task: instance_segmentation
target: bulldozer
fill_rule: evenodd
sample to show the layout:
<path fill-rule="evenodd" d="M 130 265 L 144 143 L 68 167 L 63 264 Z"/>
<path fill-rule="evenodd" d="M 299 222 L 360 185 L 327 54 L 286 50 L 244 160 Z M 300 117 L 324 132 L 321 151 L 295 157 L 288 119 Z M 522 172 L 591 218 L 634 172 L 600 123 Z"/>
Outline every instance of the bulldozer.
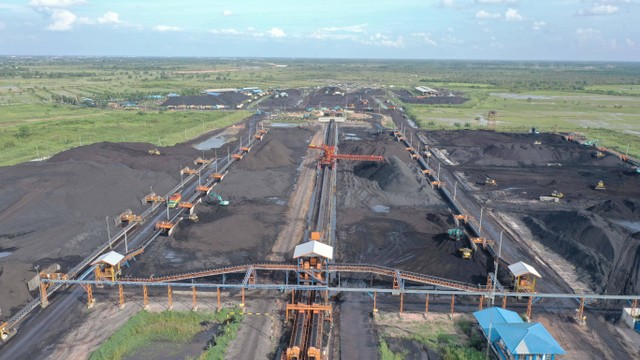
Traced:
<path fill-rule="evenodd" d="M 606 190 L 606 188 L 604 182 L 605 181 L 599 180 L 595 186 L 594 187 L 595 190 Z"/>
<path fill-rule="evenodd" d="M 460 254 L 461 252 L 461 257 L 464 259 L 471 259 L 472 253 L 473 253 L 472 249 L 465 247 L 461 248 L 459 250 Z"/>
<path fill-rule="evenodd" d="M 161 154 L 159 150 L 156 148 L 148 150 L 148 154 L 151 155 L 159 155 Z"/>
<path fill-rule="evenodd" d="M 563 196 L 565 195 L 561 192 L 556 190 L 554 190 L 551 194 L 552 197 L 561 198 L 565 197 Z"/>
<path fill-rule="evenodd" d="M 596 151 L 592 153 L 592 156 L 599 159 L 605 157 L 605 154 L 601 151 Z"/>
<path fill-rule="evenodd" d="M 226 206 L 229 205 L 229 201 L 227 200 L 223 200 L 223 198 L 218 194 L 212 191 L 209 194 L 209 196 L 210 200 L 215 201 L 217 201 L 218 204 L 222 206 Z"/>
<path fill-rule="evenodd" d="M 487 178 L 485 181 L 485 185 L 487 185 L 496 186 L 497 184 L 496 180 L 492 178 Z"/>
<path fill-rule="evenodd" d="M 463 230 L 459 228 L 452 228 L 447 231 L 447 233 L 450 239 L 454 240 L 459 241 L 465 236 L 465 234 Z"/>

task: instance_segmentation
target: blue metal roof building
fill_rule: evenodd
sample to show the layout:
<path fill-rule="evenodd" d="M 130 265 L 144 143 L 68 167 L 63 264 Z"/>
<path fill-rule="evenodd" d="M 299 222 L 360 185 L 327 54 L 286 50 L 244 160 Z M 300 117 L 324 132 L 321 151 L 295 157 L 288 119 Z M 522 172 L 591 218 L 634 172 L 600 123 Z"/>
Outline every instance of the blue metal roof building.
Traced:
<path fill-rule="evenodd" d="M 478 322 L 486 338 L 490 337 L 490 341 L 494 349 L 501 359 L 508 360 L 514 359 L 518 360 L 523 359 L 529 360 L 530 359 L 554 360 L 556 355 L 561 355 L 566 353 L 562 348 L 541 323 L 524 323 L 517 313 L 497 307 L 493 307 L 480 311 L 474 312 L 474 316 Z"/>

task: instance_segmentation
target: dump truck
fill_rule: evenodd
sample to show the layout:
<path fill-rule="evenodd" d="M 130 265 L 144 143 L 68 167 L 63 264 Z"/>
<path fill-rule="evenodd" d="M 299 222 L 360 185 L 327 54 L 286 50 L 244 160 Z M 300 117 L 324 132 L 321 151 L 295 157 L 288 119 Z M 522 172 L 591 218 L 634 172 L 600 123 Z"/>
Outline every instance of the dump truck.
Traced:
<path fill-rule="evenodd" d="M 160 151 L 156 148 L 148 150 L 148 154 L 153 155 L 160 155 Z"/>
<path fill-rule="evenodd" d="M 168 207 L 170 208 L 174 208 L 178 205 L 182 198 L 182 197 L 180 193 L 175 193 L 169 197 L 168 202 Z"/>

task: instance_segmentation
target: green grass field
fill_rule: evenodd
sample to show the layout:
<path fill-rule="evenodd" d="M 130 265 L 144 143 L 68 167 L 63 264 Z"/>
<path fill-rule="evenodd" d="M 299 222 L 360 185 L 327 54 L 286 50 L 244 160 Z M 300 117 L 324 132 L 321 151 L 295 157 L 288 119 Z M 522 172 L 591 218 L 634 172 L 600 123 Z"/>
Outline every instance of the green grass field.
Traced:
<path fill-rule="evenodd" d="M 188 342 L 197 334 L 203 330 L 202 322 L 221 323 L 228 319 L 232 321 L 223 325 L 225 329 L 222 335 L 216 337 L 216 346 L 209 347 L 199 356 L 197 360 L 223 359 L 228 345 L 232 339 L 236 336 L 242 317 L 237 315 L 229 316 L 232 311 L 238 313 L 238 309 L 224 309 L 218 312 L 166 311 L 159 313 L 155 313 L 144 311 L 139 312 L 113 334 L 95 351 L 90 355 L 89 360 L 120 360 L 149 344 L 155 341 L 169 342 L 178 344 Z"/>
<path fill-rule="evenodd" d="M 52 154 L 78 145 L 101 141 L 143 141 L 165 146 L 202 134 L 202 121 L 207 131 L 236 122 L 249 112 L 196 112 L 180 113 L 160 112 L 159 105 L 146 97 L 174 92 L 184 95 L 199 94 L 202 89 L 211 88 L 256 86 L 266 90 L 300 87 L 312 88 L 324 86 L 383 88 L 393 98 L 392 89 L 408 89 L 421 85 L 462 92 L 470 100 L 462 105 L 448 106 L 406 105 L 408 111 L 420 126 L 428 129 L 469 127 L 479 128 L 476 118 L 494 109 L 498 112 L 497 131 L 525 131 L 533 125 L 544 131 L 579 131 L 609 147 L 624 151 L 629 144 L 631 155 L 640 156 L 640 84 L 640 63 L 583 63 L 468 61 L 273 59 L 155 58 L 4 58 L 0 62 L 0 165 L 13 164 Z M 144 112 L 107 109 L 107 102 L 129 101 L 142 102 L 145 108 Z M 100 105 L 96 109 L 66 104 L 81 102 L 83 98 L 90 98 Z"/>
<path fill-rule="evenodd" d="M 85 108 L 68 105 L 50 104 L 20 104 L 3 106 L 3 115 L 0 121 L 0 165 L 9 165 L 51 155 L 73 147 L 104 141 L 117 142 L 147 142 L 162 146 L 168 146 L 191 139 L 207 131 L 231 125 L 247 117 L 251 113 L 244 111 L 198 111 L 184 112 L 162 111 L 137 111 Z"/>

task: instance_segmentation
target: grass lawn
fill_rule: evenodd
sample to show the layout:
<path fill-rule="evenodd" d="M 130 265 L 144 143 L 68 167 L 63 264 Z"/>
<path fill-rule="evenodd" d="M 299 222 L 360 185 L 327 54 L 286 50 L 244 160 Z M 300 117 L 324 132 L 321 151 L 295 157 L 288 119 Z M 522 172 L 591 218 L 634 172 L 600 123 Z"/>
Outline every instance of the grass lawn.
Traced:
<path fill-rule="evenodd" d="M 197 334 L 203 330 L 202 322 L 212 322 L 221 323 L 229 319 L 230 321 L 224 325 L 225 329 L 224 333 L 216 338 L 216 345 L 209 348 L 202 353 L 198 360 L 223 359 L 228 345 L 232 339 L 236 336 L 242 316 L 233 315 L 229 316 L 231 312 L 239 313 L 236 309 L 224 309 L 218 312 L 168 311 L 157 313 L 143 311 L 139 312 L 120 328 L 95 351 L 90 355 L 89 360 L 119 360 L 152 342 L 157 341 L 180 343 L 188 342 Z"/>
<path fill-rule="evenodd" d="M 168 146 L 194 138 L 204 132 L 234 124 L 246 118 L 251 113 L 244 111 L 198 111 L 184 112 L 162 111 L 135 111 L 86 108 L 54 104 L 22 104 L 2 106 L 3 116 L 0 120 L 0 165 L 9 165 L 31 160 L 40 157 L 48 156 L 73 147 L 104 141 L 121 142 L 147 142 L 162 146 Z"/>

